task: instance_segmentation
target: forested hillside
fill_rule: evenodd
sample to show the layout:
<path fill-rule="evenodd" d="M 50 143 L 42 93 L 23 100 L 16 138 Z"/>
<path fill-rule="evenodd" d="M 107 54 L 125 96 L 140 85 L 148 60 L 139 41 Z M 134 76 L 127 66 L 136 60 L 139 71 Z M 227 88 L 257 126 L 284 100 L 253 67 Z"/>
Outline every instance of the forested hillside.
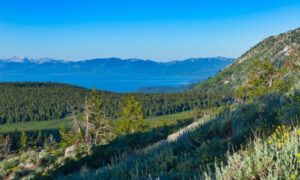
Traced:
<path fill-rule="evenodd" d="M 31 83 L 0 83 L 0 115 L 0 120 L 1 124 L 6 123 L 28 121 L 38 121 L 43 120 L 56 119 L 65 116 L 67 112 L 67 106 L 72 105 L 79 105 L 82 101 L 84 97 L 87 93 L 86 89 L 74 86 L 64 84 L 44 83 Z"/>
<path fill-rule="evenodd" d="M 292 50 L 293 46 L 300 45 L 300 28 L 294 30 L 274 36 L 269 37 L 262 41 L 246 52 L 242 56 L 237 59 L 230 65 L 223 70 L 218 73 L 214 77 L 210 78 L 206 81 L 200 83 L 193 88 L 193 90 L 198 91 L 206 91 L 209 89 L 221 90 L 226 89 L 233 89 L 237 87 L 243 83 L 247 78 L 248 74 L 247 69 L 256 59 L 261 61 L 266 60 L 270 60 L 275 67 L 281 67 L 284 63 L 284 62 L 290 58 L 289 52 L 293 51 Z"/>
<path fill-rule="evenodd" d="M 164 86 L 148 87 L 143 87 L 138 89 L 133 92 L 137 93 L 145 93 L 149 94 L 156 93 L 178 93 L 187 91 L 191 89 L 196 85 L 194 84 L 186 84 L 188 85 L 183 85 L 176 87 Z"/>
<path fill-rule="evenodd" d="M 0 83 L 0 124 L 16 122 L 35 121 L 39 121 L 63 118 L 64 117 L 71 113 L 70 108 L 72 105 L 80 112 L 82 111 L 82 107 L 85 97 L 89 95 L 90 91 L 89 89 L 64 84 L 52 83 L 34 83 L 26 82 L 24 83 Z M 219 106 L 226 103 L 230 100 L 230 93 L 224 93 L 220 94 L 212 91 L 207 93 L 199 93 L 197 92 L 189 93 L 152 94 L 136 94 L 136 97 L 140 103 L 144 112 L 145 116 L 155 116 L 168 114 L 190 110 L 196 107 L 206 108 L 214 106 Z M 112 118 L 116 118 L 120 112 L 119 104 L 123 101 L 126 94 L 122 93 L 116 93 L 105 91 L 97 91 L 102 99 L 106 115 Z"/>

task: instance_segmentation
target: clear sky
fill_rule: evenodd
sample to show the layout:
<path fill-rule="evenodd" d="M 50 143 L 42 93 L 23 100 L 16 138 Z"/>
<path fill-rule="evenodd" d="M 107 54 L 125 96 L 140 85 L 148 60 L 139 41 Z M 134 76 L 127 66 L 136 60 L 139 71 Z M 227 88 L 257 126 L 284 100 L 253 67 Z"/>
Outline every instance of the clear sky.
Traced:
<path fill-rule="evenodd" d="M 194 57 L 210 57 L 214 56 L 237 57 L 266 37 L 300 27 L 300 0 L 188 0 L 64 0 L 0 0 L 0 58 L 5 58 L 13 56 L 23 56 L 35 58 L 46 57 L 69 60 L 77 60 L 110 57 L 151 59 L 161 61 L 177 60 Z"/>

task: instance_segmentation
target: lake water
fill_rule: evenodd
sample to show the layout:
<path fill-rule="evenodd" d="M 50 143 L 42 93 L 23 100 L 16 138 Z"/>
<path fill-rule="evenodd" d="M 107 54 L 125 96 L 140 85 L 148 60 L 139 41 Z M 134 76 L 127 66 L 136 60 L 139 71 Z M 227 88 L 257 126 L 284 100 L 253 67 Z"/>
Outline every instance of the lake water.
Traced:
<path fill-rule="evenodd" d="M 32 81 L 43 82 L 54 82 L 65 83 L 84 87 L 88 88 L 92 88 L 93 86 L 97 89 L 112 91 L 117 92 L 132 92 L 137 89 L 143 87 L 165 86 L 169 86 L 174 87 L 197 82 L 202 77 L 192 76 L 164 76 L 142 75 L 116 75 L 114 74 L 110 75 L 88 74 L 67 74 L 45 75 L 37 75 L 15 74 L 0 74 L 0 82 L 22 82 L 27 81 L 34 82 Z"/>

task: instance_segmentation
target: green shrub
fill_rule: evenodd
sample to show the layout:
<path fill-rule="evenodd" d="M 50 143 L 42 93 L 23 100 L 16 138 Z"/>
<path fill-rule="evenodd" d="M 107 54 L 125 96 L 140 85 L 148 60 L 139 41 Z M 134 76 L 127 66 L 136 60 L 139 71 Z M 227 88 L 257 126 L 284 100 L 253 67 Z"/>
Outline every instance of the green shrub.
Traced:
<path fill-rule="evenodd" d="M 30 171 L 25 170 L 21 168 L 17 168 L 14 172 L 13 170 L 13 177 L 15 178 L 22 177 L 30 173 L 28 172 Z"/>
<path fill-rule="evenodd" d="M 59 165 L 63 165 L 64 161 L 65 161 L 65 157 L 58 157 L 57 162 Z"/>
<path fill-rule="evenodd" d="M 2 169 L 7 170 L 12 168 L 18 165 L 19 161 L 16 159 L 8 159 L 8 160 L 6 159 L 1 162 L 0 163 L 0 169 Z"/>
<path fill-rule="evenodd" d="M 0 178 L 1 176 L 5 176 L 9 175 L 10 171 L 10 169 L 6 169 L 6 170 L 1 168 L 0 171 Z"/>
<path fill-rule="evenodd" d="M 34 171 L 37 173 L 42 173 L 44 170 L 44 168 L 40 167 L 39 167 Z"/>
<path fill-rule="evenodd" d="M 216 165 L 215 169 L 216 169 L 215 174 L 210 174 L 209 177 L 213 179 L 228 180 L 233 179 L 237 180 L 250 179 L 299 179 L 300 177 L 300 132 L 300 128 L 298 127 L 291 131 L 287 127 L 283 126 L 278 126 L 274 134 L 263 142 L 260 138 L 255 140 L 253 144 L 247 149 L 238 151 L 232 155 L 227 155 L 226 165 L 222 164 L 221 166 Z"/>

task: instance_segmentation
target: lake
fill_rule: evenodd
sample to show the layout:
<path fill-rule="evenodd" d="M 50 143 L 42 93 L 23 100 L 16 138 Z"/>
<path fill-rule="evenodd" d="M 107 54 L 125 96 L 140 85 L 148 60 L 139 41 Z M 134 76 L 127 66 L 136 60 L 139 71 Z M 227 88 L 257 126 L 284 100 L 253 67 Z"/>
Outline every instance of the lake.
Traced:
<path fill-rule="evenodd" d="M 43 82 L 52 82 L 65 83 L 84 87 L 88 88 L 92 88 L 94 85 L 96 89 L 111 91 L 116 92 L 132 92 L 139 88 L 143 87 L 166 86 L 176 87 L 182 85 L 193 83 L 200 81 L 201 77 L 193 76 L 165 76 L 157 75 L 159 76 L 147 75 L 127 75 L 113 74 L 109 75 L 89 74 L 57 74 L 47 75 L 43 74 L 41 75 L 37 74 L 33 75 L 23 74 L 0 74 L 0 82 L 23 82 L 27 81 L 34 82 L 32 81 Z"/>

